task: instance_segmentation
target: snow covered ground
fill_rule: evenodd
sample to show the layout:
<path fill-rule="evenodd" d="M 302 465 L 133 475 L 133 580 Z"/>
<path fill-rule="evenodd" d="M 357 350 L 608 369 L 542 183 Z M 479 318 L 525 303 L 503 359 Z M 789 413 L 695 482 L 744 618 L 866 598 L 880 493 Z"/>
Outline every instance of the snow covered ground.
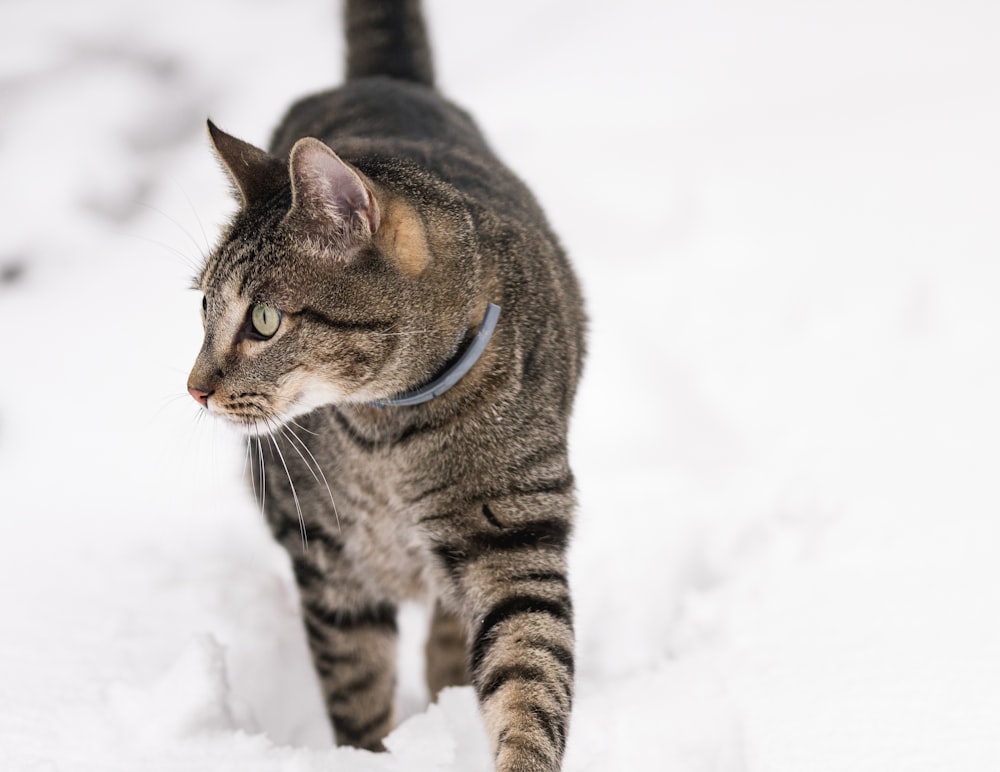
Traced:
<path fill-rule="evenodd" d="M 593 316 L 592 352 L 572 438 L 582 503 L 571 563 L 578 613 L 579 689 L 566 771 L 770 772 L 1000 769 L 1000 55 L 1000 5 L 972 0 L 801 2 L 770 0 L 468 3 L 428 1 L 442 88 L 476 115 L 499 151 L 536 190 L 579 267 Z M 338 79 L 343 43 L 329 1 L 5 2 L 0 5 L 0 595 L 0 769 L 36 772 L 100 770 L 485 771 L 491 761 L 470 690 L 454 690 L 426 711 L 418 669 L 419 609 L 407 609 L 401 709 L 406 719 L 381 756 L 332 747 L 298 622 L 291 573 L 244 489 L 240 440 L 199 415 L 183 384 L 200 339 L 199 298 L 184 286 L 230 208 L 224 180 L 208 150 L 203 119 L 262 144 L 290 99 Z"/>

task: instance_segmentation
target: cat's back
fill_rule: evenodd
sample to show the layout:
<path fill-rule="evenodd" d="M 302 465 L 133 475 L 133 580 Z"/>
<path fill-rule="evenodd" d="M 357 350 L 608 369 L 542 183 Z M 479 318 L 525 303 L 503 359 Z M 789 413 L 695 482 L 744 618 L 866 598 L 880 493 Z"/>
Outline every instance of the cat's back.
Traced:
<path fill-rule="evenodd" d="M 295 141 L 303 136 L 313 136 L 336 143 L 364 140 L 372 142 L 394 142 L 402 146 L 408 143 L 432 148 L 438 145 L 460 147 L 472 152 L 486 154 L 490 152 L 473 120 L 466 112 L 446 99 L 433 87 L 420 83 L 378 75 L 348 81 L 336 88 L 302 98 L 291 107 L 273 135 L 271 151 L 277 155 L 287 155 Z"/>
<path fill-rule="evenodd" d="M 294 104 L 273 134 L 270 151 L 275 155 L 285 158 L 297 140 L 307 136 L 319 138 L 335 149 L 339 155 L 375 178 L 381 177 L 379 168 L 394 167 L 410 180 L 410 194 L 420 196 L 420 178 L 427 175 L 451 188 L 458 195 L 500 217 L 510 219 L 537 231 L 542 238 L 552 238 L 542 210 L 527 187 L 497 158 L 470 115 L 426 84 L 379 75 L 349 80 L 340 87 L 303 98 Z"/>

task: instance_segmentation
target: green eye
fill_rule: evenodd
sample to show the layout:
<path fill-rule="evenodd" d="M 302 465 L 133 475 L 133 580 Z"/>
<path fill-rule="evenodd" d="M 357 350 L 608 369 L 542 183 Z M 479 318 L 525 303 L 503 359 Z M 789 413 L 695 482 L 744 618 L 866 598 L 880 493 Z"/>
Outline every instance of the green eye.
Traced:
<path fill-rule="evenodd" d="M 264 338 L 269 338 L 273 336 L 279 328 L 281 320 L 281 312 L 272 307 L 264 305 L 255 305 L 252 310 L 251 315 L 251 322 L 256 333 Z"/>

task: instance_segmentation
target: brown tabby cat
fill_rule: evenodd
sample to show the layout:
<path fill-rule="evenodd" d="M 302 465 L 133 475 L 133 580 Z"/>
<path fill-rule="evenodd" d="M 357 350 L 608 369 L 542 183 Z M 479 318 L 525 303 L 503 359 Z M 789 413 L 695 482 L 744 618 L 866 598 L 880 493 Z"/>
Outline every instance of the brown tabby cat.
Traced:
<path fill-rule="evenodd" d="M 573 627 L 565 556 L 574 502 L 574 481 L 567 462 L 567 427 L 583 354 L 584 317 L 578 284 L 533 195 L 493 155 L 471 119 L 434 90 L 429 49 L 417 0 L 348 0 L 347 84 L 296 103 L 278 128 L 268 153 L 209 126 L 212 141 L 241 198 L 241 206 L 196 280 L 203 298 L 205 339 L 187 384 L 192 395 L 212 413 L 243 427 L 258 443 L 252 470 L 273 532 L 292 557 L 310 646 L 338 743 L 378 750 L 393 723 L 397 603 L 414 597 L 435 600 L 426 655 L 431 693 L 453 684 L 474 683 L 501 772 L 548 772 L 561 768 L 573 689 Z"/>

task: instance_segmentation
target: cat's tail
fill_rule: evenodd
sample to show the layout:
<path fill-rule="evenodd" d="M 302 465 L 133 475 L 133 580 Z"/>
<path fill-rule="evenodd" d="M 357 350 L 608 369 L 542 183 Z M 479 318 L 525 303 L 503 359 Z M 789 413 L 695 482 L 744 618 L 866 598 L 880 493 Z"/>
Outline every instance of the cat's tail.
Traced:
<path fill-rule="evenodd" d="M 429 42 L 422 16 L 419 0 L 347 0 L 345 11 L 347 46 L 347 80 L 382 75 L 433 86 L 434 77 Z"/>

